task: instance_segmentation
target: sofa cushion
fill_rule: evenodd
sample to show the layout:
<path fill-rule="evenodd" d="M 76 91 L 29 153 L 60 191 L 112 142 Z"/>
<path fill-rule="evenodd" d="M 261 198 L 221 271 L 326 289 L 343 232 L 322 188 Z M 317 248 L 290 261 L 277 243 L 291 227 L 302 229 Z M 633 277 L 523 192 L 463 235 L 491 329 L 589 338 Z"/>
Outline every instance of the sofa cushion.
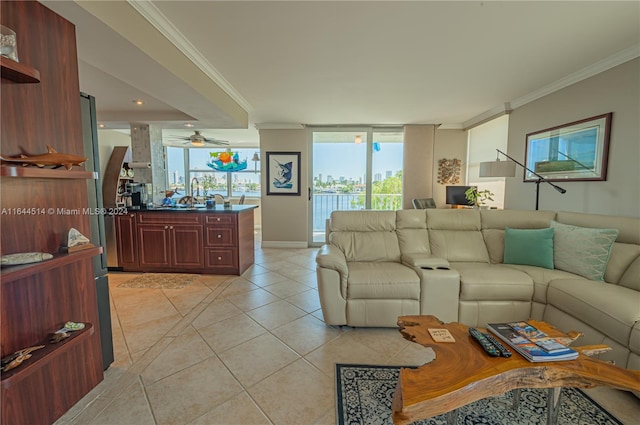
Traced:
<path fill-rule="evenodd" d="M 553 269 L 554 265 L 553 242 L 554 228 L 536 229 L 514 229 L 507 227 L 505 230 L 505 239 L 504 264 L 514 264 L 538 266 L 548 269 Z"/>
<path fill-rule="evenodd" d="M 347 261 L 393 261 L 400 262 L 401 258 L 397 236 L 395 232 L 354 232 L 343 231 L 339 232 L 333 232 L 329 235 L 331 244 L 337 246 L 344 254 Z"/>
<path fill-rule="evenodd" d="M 555 229 L 554 240 L 554 259 L 555 267 L 561 270 L 572 272 L 591 280 L 603 281 L 612 246 L 618 234 L 618 229 L 601 229 L 587 228 L 564 224 L 552 221 L 550 226 Z"/>
<path fill-rule="evenodd" d="M 545 304 L 547 303 L 547 291 L 549 282 L 556 279 L 575 279 L 580 278 L 575 274 L 555 269 L 547 269 L 539 267 L 524 265 L 510 265 L 505 264 L 505 267 L 507 267 L 522 271 L 531 277 L 534 283 L 534 288 L 533 301 Z"/>
<path fill-rule="evenodd" d="M 429 238 L 431 249 L 431 253 L 435 256 L 451 261 L 466 262 L 480 262 L 489 263 L 489 258 L 488 253 L 482 235 L 480 231 L 450 230 L 429 230 Z"/>
<path fill-rule="evenodd" d="M 636 322 L 640 321 L 640 292 L 617 285 L 582 279 L 562 279 L 550 281 L 547 296 L 548 304 L 585 323 L 624 346 L 628 346 L 631 330 Z"/>
<path fill-rule="evenodd" d="M 640 354 L 640 322 L 637 322 L 634 326 L 631 333 L 629 345 L 629 349 L 633 352 L 639 354 Z"/>
<path fill-rule="evenodd" d="M 526 273 L 501 265 L 496 265 L 485 263 L 453 263 L 449 266 L 460 273 L 460 300 L 470 300 L 479 301 L 483 300 L 498 301 L 531 301 L 533 293 L 533 280 Z"/>
<path fill-rule="evenodd" d="M 425 210 L 398 210 L 396 213 L 396 226 L 400 250 L 403 255 L 410 253 L 429 254 L 430 250 L 428 231 L 426 225 L 426 214 Z"/>
<path fill-rule="evenodd" d="M 386 232 L 395 231 L 396 227 L 396 215 L 395 211 L 370 211 L 362 210 L 360 211 L 335 211 L 331 212 L 330 229 L 331 232 L 349 231 L 356 232 Z"/>
<path fill-rule="evenodd" d="M 399 263 L 391 262 L 348 262 L 349 272 L 347 294 L 347 299 L 410 299 L 419 300 L 420 296 L 420 279 L 418 275 L 414 270 Z"/>
<path fill-rule="evenodd" d="M 619 285 L 635 290 L 640 292 L 640 258 L 637 258 L 627 269 L 624 273 L 622 277 L 620 278 Z"/>
<path fill-rule="evenodd" d="M 506 210 L 480 210 L 482 231 L 486 246 L 492 263 L 502 263 L 504 252 L 504 229 L 507 227 L 517 229 L 529 229 L 548 228 L 550 221 L 555 218 L 555 212 L 551 211 Z"/>

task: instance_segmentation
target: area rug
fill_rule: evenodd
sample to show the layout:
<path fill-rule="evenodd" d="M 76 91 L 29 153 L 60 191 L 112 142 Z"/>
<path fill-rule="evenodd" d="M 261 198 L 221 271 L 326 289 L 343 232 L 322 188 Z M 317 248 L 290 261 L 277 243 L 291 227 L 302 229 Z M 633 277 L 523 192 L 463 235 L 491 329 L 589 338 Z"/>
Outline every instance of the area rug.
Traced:
<path fill-rule="evenodd" d="M 123 288 L 137 288 L 160 289 L 181 289 L 201 276 L 197 274 L 186 274 L 164 273 L 144 273 L 117 286 Z"/>
<path fill-rule="evenodd" d="M 400 368 L 393 366 L 375 366 L 336 364 L 337 392 L 337 424 L 342 425 L 353 425 L 357 424 L 380 425 L 392 425 L 391 404 L 399 373 Z M 457 425 L 483 424 L 518 425 L 546 424 L 546 401 L 547 389 L 522 389 L 519 409 L 515 412 L 512 408 L 512 392 L 481 400 L 458 409 Z M 563 388 L 558 423 L 565 425 L 585 424 L 594 425 L 624 425 L 579 389 Z M 446 425 L 446 414 L 413 423 L 417 425 Z"/>

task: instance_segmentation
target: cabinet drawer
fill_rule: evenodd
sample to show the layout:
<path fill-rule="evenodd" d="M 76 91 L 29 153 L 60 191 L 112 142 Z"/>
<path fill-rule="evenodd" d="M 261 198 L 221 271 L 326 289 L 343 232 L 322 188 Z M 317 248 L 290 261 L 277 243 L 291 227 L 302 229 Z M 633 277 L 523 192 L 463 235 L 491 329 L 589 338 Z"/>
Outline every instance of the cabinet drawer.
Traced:
<path fill-rule="evenodd" d="M 201 224 L 201 216 L 197 213 L 190 213 L 178 212 L 176 213 L 137 213 L 137 222 L 140 224 L 166 224 L 170 225 L 197 224 Z"/>
<path fill-rule="evenodd" d="M 219 224 L 224 225 L 236 224 L 236 214 L 211 214 L 205 216 L 205 224 L 215 225 Z"/>
<path fill-rule="evenodd" d="M 206 246 L 236 246 L 237 244 L 235 228 L 231 227 L 223 227 L 207 226 L 205 232 L 205 242 Z"/>
<path fill-rule="evenodd" d="M 237 250 L 232 248 L 226 249 L 218 249 L 207 248 L 205 251 L 205 267 L 209 268 L 224 267 L 238 268 L 237 254 Z"/>

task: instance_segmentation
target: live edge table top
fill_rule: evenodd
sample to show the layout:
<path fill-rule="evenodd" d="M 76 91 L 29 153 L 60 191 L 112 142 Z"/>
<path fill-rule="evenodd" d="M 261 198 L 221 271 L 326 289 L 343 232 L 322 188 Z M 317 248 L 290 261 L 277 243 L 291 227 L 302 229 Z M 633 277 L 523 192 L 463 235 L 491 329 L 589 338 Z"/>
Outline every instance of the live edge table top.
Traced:
<path fill-rule="evenodd" d="M 459 323 L 443 323 L 434 316 L 400 316 L 397 322 L 401 333 L 407 339 L 433 349 L 435 353 L 435 360 L 416 369 L 401 368 L 393 400 L 393 420 L 395 424 L 406 424 L 445 413 L 475 401 L 519 388 L 541 388 L 570 387 L 589 388 L 602 385 L 625 390 L 640 391 L 640 372 L 621 368 L 585 355 L 587 348 L 572 347 L 581 354 L 574 360 L 536 363 L 530 362 L 516 352 L 509 358 L 491 357 L 469 336 L 468 327 Z M 455 339 L 455 343 L 435 343 L 431 337 L 427 328 L 447 328 Z M 552 337 L 576 339 L 543 322 L 528 320 L 531 324 Z"/>

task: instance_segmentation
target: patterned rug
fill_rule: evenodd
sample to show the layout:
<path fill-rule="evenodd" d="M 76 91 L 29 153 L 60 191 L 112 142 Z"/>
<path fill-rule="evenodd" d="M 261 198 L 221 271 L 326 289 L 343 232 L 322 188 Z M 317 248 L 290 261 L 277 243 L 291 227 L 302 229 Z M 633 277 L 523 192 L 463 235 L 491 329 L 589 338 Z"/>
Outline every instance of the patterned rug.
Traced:
<path fill-rule="evenodd" d="M 144 273 L 117 286 L 119 287 L 128 288 L 168 289 L 181 289 L 201 276 L 197 274 L 186 274 L 164 273 Z"/>
<path fill-rule="evenodd" d="M 391 366 L 373 366 L 336 364 L 337 392 L 337 424 L 342 425 L 353 425 L 357 424 L 380 425 L 392 424 L 391 413 L 391 404 L 399 373 L 399 367 Z M 459 409 L 457 416 L 457 425 L 482 424 L 518 425 L 546 424 L 546 398 L 547 390 L 522 389 L 519 409 L 515 411 L 511 410 L 512 402 L 512 392 L 472 403 Z M 565 425 L 585 424 L 594 425 L 624 425 L 579 389 L 563 388 L 558 423 Z M 446 425 L 446 415 L 442 415 L 416 422 L 413 425 Z"/>

